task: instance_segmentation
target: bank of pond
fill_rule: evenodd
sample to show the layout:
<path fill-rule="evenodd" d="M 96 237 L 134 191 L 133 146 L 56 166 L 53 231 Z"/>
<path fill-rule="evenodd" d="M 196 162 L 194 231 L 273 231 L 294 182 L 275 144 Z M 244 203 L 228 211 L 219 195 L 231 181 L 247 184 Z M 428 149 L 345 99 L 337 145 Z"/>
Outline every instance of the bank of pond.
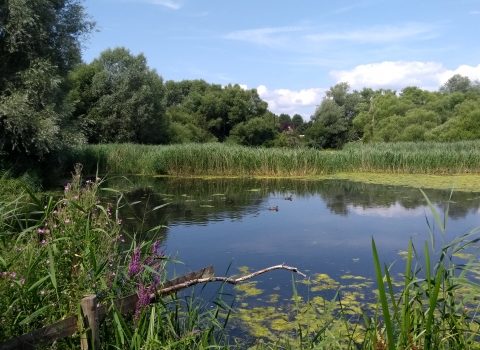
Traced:
<path fill-rule="evenodd" d="M 463 174 L 480 172 L 480 141 L 445 142 L 363 143 L 359 142 L 346 145 L 343 150 L 337 151 L 319 150 L 308 148 L 257 148 L 215 143 L 207 144 L 187 144 L 155 146 L 132 144 L 116 144 L 90 145 L 72 150 L 70 154 L 63 156 L 63 169 L 67 170 L 76 162 L 81 162 L 88 173 L 94 173 L 97 169 L 102 173 L 185 176 L 310 176 L 338 173 L 355 173 L 359 172 L 417 174 Z"/>
<path fill-rule="evenodd" d="M 172 348 L 177 349 L 210 348 L 298 349 L 305 348 L 344 349 L 479 349 L 478 297 L 480 293 L 477 251 L 479 238 L 480 190 L 473 188 L 452 191 L 443 184 L 421 190 L 403 183 L 389 185 L 342 178 L 304 179 L 257 178 L 192 178 L 109 175 L 82 176 L 83 165 L 77 164 L 72 179 L 66 180 L 59 198 L 43 199 L 40 194 L 26 193 L 11 201 L 1 201 L 0 262 L 0 343 L 79 312 L 78 304 L 84 294 L 95 293 L 102 305 L 110 306 L 113 300 L 136 292 L 143 301 L 130 316 L 117 315 L 100 327 L 103 348 Z M 213 264 L 216 276 L 240 277 L 261 269 L 283 263 L 298 268 L 307 278 L 281 270 L 270 272 L 234 286 L 212 282 L 192 288 L 151 305 L 142 297 L 175 276 Z M 79 335 L 56 343 L 57 348 L 78 347 L 81 339 Z"/>

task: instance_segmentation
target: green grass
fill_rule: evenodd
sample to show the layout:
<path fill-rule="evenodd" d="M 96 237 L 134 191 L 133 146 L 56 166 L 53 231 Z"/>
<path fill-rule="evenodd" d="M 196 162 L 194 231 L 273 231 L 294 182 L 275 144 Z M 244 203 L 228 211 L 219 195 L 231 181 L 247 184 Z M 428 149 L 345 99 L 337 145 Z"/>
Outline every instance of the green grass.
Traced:
<path fill-rule="evenodd" d="M 305 148 L 291 149 L 257 148 L 220 144 L 189 144 L 158 146 L 127 144 L 92 145 L 78 148 L 67 157 L 66 168 L 77 162 L 84 164 L 87 173 L 93 173 L 97 168 L 98 163 L 100 173 L 190 176 L 308 176 L 347 172 L 411 173 L 426 174 L 480 173 L 480 141 L 461 141 L 463 142 L 445 143 L 424 142 L 420 143 L 379 143 L 365 144 L 357 143 L 348 145 L 342 151 L 321 151 Z"/>

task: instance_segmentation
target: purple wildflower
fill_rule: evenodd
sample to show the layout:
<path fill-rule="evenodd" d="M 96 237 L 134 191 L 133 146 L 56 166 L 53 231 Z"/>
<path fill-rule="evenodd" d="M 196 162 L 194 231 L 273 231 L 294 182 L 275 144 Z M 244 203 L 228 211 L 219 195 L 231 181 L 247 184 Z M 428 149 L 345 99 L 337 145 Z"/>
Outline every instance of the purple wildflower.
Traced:
<path fill-rule="evenodd" d="M 131 260 L 130 265 L 128 270 L 128 274 L 131 276 L 138 274 L 142 269 L 140 262 L 140 247 L 137 247 L 135 251 Z"/>
<path fill-rule="evenodd" d="M 17 277 L 16 276 L 16 273 L 14 272 L 13 272 L 9 275 L 13 278 Z"/>
<path fill-rule="evenodd" d="M 45 293 L 44 289 L 43 291 L 42 289 L 40 292 L 41 295 L 44 295 Z"/>
<path fill-rule="evenodd" d="M 65 223 L 69 223 L 70 221 L 70 219 L 66 219 L 65 222 Z"/>
<path fill-rule="evenodd" d="M 143 282 L 140 282 L 139 287 L 138 296 L 138 300 L 134 317 L 135 322 L 137 322 L 140 315 L 141 311 L 142 308 L 149 305 L 151 300 L 150 296 L 152 293 L 154 287 L 153 285 L 149 287 L 148 288 L 144 286 Z"/>

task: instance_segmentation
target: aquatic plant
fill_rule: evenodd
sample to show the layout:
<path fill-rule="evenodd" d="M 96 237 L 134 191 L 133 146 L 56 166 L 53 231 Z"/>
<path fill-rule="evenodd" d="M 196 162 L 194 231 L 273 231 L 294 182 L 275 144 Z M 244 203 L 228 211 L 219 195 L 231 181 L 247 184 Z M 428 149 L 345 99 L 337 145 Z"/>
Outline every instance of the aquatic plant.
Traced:
<path fill-rule="evenodd" d="M 219 176 L 307 176 L 347 172 L 413 173 L 420 174 L 441 174 L 480 173 L 480 141 L 460 141 L 449 143 L 430 142 L 412 143 L 388 143 L 352 144 L 339 151 L 322 151 L 304 148 L 291 149 L 267 148 L 255 148 L 224 144 L 185 144 L 158 146 L 127 144 L 115 144 L 93 145 L 77 148 L 71 154 L 66 164 L 70 164 L 71 160 L 79 160 L 88 167 L 87 172 L 94 172 L 98 163 L 101 172 L 107 172 L 125 174 L 138 174 L 188 176 L 212 175 Z"/>

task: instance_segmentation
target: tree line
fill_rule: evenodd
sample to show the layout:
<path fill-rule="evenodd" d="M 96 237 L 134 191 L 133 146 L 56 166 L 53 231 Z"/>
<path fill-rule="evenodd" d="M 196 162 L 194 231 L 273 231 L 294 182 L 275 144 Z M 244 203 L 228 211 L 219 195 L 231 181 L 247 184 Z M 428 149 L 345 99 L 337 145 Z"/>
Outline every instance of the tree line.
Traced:
<path fill-rule="evenodd" d="M 364 89 L 351 91 L 348 83 L 340 83 L 330 88 L 308 123 L 299 115 L 273 114 L 255 89 L 244 89 L 237 85 L 210 84 L 203 80 L 164 81 L 155 69 L 150 68 L 144 55 L 133 55 L 128 49 L 121 47 L 106 50 L 90 63 L 82 62 L 81 53 L 82 45 L 96 28 L 96 24 L 85 11 L 80 0 L 39 0 L 34 2 L 1 2 L 0 7 L 0 156 L 5 164 L 25 159 L 40 161 L 61 155 L 66 149 L 89 143 L 133 143 L 152 144 L 222 142 L 254 146 L 277 147 L 314 147 L 320 149 L 339 149 L 346 143 L 360 140 L 382 142 L 434 140 L 443 141 L 480 138 L 480 83 L 459 75 L 452 77 L 437 91 L 433 92 L 414 87 L 407 87 L 401 91 Z"/>

